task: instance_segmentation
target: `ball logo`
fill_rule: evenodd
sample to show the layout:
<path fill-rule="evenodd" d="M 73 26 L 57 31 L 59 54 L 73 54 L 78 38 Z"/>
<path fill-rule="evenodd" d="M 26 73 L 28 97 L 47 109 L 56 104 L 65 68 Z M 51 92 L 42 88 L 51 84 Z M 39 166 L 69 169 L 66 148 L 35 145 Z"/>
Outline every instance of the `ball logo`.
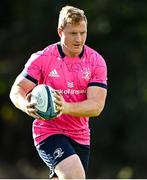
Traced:
<path fill-rule="evenodd" d="M 51 119 L 57 116 L 57 112 L 55 106 L 53 92 L 54 94 L 54 89 L 49 86 L 42 84 L 37 85 L 32 91 L 31 94 L 32 94 L 31 99 L 30 98 L 31 103 L 35 103 L 34 107 L 38 110 L 38 114 L 42 117 L 47 120 Z"/>
<path fill-rule="evenodd" d="M 41 95 L 40 92 L 36 98 L 38 107 L 44 112 L 45 112 L 47 108 L 46 101 L 44 98 L 43 99 Z"/>
<path fill-rule="evenodd" d="M 37 98 L 36 96 L 38 105 L 42 105 L 43 103 L 43 98 L 42 100 L 40 93 L 38 97 Z"/>

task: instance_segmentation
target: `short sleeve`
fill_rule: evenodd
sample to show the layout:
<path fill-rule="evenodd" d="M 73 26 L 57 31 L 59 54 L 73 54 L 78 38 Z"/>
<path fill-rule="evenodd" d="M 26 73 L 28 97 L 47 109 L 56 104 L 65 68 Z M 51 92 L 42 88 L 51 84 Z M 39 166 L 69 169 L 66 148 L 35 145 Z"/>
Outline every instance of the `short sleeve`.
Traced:
<path fill-rule="evenodd" d="M 36 84 L 38 84 L 38 82 L 40 82 L 42 77 L 41 68 L 41 63 L 43 56 L 39 53 L 35 53 L 31 55 L 31 56 L 25 65 L 25 66 L 21 74 L 26 78 L 30 80 Z"/>
<path fill-rule="evenodd" d="M 107 66 L 105 61 L 101 55 L 97 54 L 96 54 L 93 56 L 92 71 L 93 69 L 90 81 L 88 85 L 89 86 L 99 86 L 105 88 L 107 88 Z"/>

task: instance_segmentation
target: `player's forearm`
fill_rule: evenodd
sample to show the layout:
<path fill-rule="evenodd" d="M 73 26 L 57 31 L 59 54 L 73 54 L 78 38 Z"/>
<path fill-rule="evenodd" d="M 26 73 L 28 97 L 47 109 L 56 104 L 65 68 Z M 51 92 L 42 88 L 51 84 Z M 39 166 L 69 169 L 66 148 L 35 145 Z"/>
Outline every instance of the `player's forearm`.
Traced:
<path fill-rule="evenodd" d="M 25 111 L 24 104 L 26 94 L 24 90 L 18 86 L 13 86 L 10 92 L 10 95 L 9 95 L 12 102 L 17 108 L 23 111 Z"/>
<path fill-rule="evenodd" d="M 104 103 L 102 102 L 97 102 L 94 100 L 86 100 L 81 102 L 75 103 L 67 103 L 66 101 L 63 113 L 66 114 L 68 114 L 79 117 L 91 117 L 98 116 L 102 111 L 104 107 Z"/>

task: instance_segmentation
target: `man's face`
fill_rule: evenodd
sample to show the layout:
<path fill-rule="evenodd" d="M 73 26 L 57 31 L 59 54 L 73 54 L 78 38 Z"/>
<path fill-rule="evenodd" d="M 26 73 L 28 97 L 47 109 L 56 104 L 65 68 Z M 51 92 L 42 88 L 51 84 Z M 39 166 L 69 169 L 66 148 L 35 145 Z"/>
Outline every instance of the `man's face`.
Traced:
<path fill-rule="evenodd" d="M 67 23 L 63 30 L 59 30 L 58 28 L 58 33 L 61 39 L 61 42 L 64 53 L 68 56 L 72 57 L 77 56 L 82 52 L 83 46 L 85 43 L 87 35 L 87 25 L 85 21 L 82 21 L 77 24 L 73 24 Z"/>

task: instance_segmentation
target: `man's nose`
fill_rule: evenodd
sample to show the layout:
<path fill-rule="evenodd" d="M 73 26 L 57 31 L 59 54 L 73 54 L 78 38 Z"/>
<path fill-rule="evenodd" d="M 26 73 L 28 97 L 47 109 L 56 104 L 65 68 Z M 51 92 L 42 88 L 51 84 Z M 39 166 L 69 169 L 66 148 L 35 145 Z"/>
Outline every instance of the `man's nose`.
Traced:
<path fill-rule="evenodd" d="M 82 41 L 81 40 L 81 34 L 79 33 L 77 33 L 75 40 L 78 42 Z"/>

